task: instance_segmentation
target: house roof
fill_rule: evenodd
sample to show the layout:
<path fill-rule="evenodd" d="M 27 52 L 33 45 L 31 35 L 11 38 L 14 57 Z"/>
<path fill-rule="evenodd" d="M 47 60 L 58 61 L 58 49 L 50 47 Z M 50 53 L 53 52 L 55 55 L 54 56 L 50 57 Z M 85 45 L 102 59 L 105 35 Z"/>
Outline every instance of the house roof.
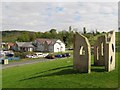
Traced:
<path fill-rule="evenodd" d="M 15 44 L 16 43 L 9 42 L 8 45 L 10 46 L 14 46 Z"/>
<path fill-rule="evenodd" d="M 59 39 L 47 39 L 41 38 L 37 38 L 36 41 L 42 44 L 47 43 L 48 45 L 52 45 Z"/>
<path fill-rule="evenodd" d="M 32 44 L 32 42 L 16 42 L 16 44 L 20 47 L 34 47 Z"/>

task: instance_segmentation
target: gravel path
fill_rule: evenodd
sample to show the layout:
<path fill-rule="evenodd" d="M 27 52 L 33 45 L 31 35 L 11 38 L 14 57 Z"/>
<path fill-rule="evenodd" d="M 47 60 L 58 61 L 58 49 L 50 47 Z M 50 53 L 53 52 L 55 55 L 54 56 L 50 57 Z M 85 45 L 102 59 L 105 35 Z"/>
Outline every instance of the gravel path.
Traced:
<path fill-rule="evenodd" d="M 16 66 L 20 66 L 28 64 L 32 64 L 40 62 L 51 61 L 56 59 L 37 59 L 35 60 L 28 60 L 24 61 L 12 62 L 8 62 L 10 63 L 6 65 L 2 65 L 2 69 L 3 69 Z"/>

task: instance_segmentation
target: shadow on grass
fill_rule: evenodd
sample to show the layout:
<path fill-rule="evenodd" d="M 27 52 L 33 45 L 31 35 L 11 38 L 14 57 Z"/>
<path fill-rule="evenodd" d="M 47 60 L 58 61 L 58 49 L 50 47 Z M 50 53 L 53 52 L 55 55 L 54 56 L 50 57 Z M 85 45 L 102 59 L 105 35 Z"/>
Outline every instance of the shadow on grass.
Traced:
<path fill-rule="evenodd" d="M 90 65 L 93 66 L 91 68 L 91 72 L 105 72 L 105 66 L 95 66 L 94 64 Z"/>
<path fill-rule="evenodd" d="M 78 72 L 73 70 L 74 69 L 65 69 L 63 70 L 49 74 L 47 74 L 39 75 L 27 78 L 20 80 L 21 81 L 33 79 L 43 77 L 53 76 L 64 75 L 73 74 L 77 74 Z M 81 73 L 79 73 L 79 74 L 80 74 Z"/>
<path fill-rule="evenodd" d="M 42 72 L 36 73 L 35 72 L 34 76 L 31 76 L 31 77 L 19 80 L 19 81 L 23 81 L 27 80 L 34 79 L 42 77 L 54 76 L 67 75 L 72 74 L 70 75 L 75 74 L 87 74 L 85 73 L 80 73 L 80 72 L 73 69 L 73 66 L 68 66 L 64 67 L 61 67 L 48 70 Z M 94 67 L 92 69 L 91 67 L 91 72 L 104 72 L 105 71 L 104 68 L 100 68 Z M 47 72 L 48 73 L 49 71 L 50 74 L 44 74 Z M 56 73 L 55 70 L 58 70 Z M 38 74 L 38 75 L 37 76 L 37 74 Z M 41 74 L 42 74 L 42 75 L 41 76 Z"/>
<path fill-rule="evenodd" d="M 91 72 L 105 72 L 105 69 L 103 68 L 93 68 L 92 67 Z"/>
<path fill-rule="evenodd" d="M 37 73 L 35 73 L 39 75 L 35 75 L 32 77 L 27 78 L 19 80 L 20 81 L 28 80 L 42 77 L 53 76 L 63 75 L 74 74 L 78 74 L 76 73 L 81 74 L 77 71 L 73 70 L 73 67 L 71 66 L 67 66 L 65 67 L 61 67 L 52 69 L 45 71 Z M 43 74 L 46 72 L 50 72 L 50 74 Z M 59 70 L 57 72 L 53 72 L 56 70 Z M 61 69 L 62 69 L 62 70 L 61 71 Z M 40 75 L 41 74 L 43 75 Z"/>
<path fill-rule="evenodd" d="M 57 70 L 65 68 L 70 68 L 71 67 L 72 69 L 72 65 L 70 66 L 59 67 L 57 68 L 51 69 L 44 71 L 36 73 L 35 72 L 35 76 L 36 74 L 40 74 L 51 71 Z"/>

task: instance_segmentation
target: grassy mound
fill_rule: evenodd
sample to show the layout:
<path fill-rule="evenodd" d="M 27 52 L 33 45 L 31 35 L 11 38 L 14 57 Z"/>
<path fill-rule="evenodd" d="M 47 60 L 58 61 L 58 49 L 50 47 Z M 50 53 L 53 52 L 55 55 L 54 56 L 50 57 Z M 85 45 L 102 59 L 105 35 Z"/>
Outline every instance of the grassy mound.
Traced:
<path fill-rule="evenodd" d="M 92 65 L 90 74 L 84 73 L 81 74 L 73 70 L 73 58 L 55 59 L 57 60 L 52 61 L 42 62 L 34 64 L 26 65 L 17 67 L 7 68 L 9 69 L 4 69 L 2 75 L 3 73 L 3 88 L 114 88 L 118 87 L 118 53 L 116 53 L 116 68 L 114 71 L 108 72 L 104 71 L 104 67 L 97 67 Z M 93 55 L 92 57 L 92 63 L 93 65 Z"/>

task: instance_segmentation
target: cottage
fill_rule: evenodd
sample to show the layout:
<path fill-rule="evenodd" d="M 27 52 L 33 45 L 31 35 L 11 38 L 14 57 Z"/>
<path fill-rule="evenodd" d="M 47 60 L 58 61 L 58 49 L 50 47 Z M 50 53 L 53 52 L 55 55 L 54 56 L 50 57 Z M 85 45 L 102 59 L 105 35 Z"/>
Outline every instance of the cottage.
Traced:
<path fill-rule="evenodd" d="M 36 39 L 34 42 L 34 44 L 36 48 L 35 49 L 36 51 L 47 52 L 61 52 L 65 51 L 65 45 L 61 40 L 57 39 Z"/>
<path fill-rule="evenodd" d="M 17 49 L 15 50 L 20 51 L 26 51 L 24 52 L 30 51 L 30 52 L 34 51 L 34 47 L 35 48 L 32 44 L 32 42 L 16 42 L 16 45 Z"/>
<path fill-rule="evenodd" d="M 0 44 L 1 49 L 5 51 L 9 50 L 13 50 L 15 45 L 15 43 L 9 42 L 6 43 L 2 42 Z"/>
<path fill-rule="evenodd" d="M 5 42 L 1 42 L 0 44 L 0 48 L 3 50 L 8 50 L 7 44 Z"/>
<path fill-rule="evenodd" d="M 15 44 L 16 43 L 8 42 L 7 44 L 8 50 L 14 50 L 15 46 L 14 48 Z"/>

